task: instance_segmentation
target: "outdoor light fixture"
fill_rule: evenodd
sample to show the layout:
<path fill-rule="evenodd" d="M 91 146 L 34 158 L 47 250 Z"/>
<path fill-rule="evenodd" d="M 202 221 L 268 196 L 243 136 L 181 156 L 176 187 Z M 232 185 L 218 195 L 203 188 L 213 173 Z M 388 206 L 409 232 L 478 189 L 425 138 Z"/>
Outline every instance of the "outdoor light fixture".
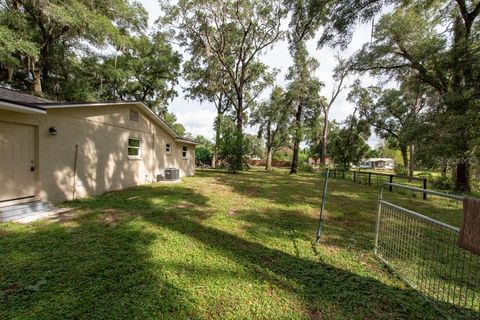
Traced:
<path fill-rule="evenodd" d="M 49 129 L 50 136 L 51 135 L 57 135 L 57 128 L 56 130 L 55 126 L 51 126 Z"/>

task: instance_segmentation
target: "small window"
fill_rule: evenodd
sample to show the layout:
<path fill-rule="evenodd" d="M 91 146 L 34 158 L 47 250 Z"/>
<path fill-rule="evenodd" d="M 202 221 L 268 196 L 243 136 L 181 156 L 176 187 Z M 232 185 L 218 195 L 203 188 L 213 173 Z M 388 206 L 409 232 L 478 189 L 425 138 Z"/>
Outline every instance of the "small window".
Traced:
<path fill-rule="evenodd" d="M 182 158 L 186 159 L 187 157 L 188 148 L 185 146 L 183 146 L 182 151 Z"/>
<path fill-rule="evenodd" d="M 133 158 L 137 158 L 141 156 L 141 140 L 139 139 L 133 138 L 129 138 L 128 143 L 128 156 Z"/>
<path fill-rule="evenodd" d="M 168 144 L 167 142 L 165 149 L 166 153 L 169 154 L 171 153 L 171 144 Z"/>
<path fill-rule="evenodd" d="M 139 116 L 138 112 L 134 110 L 130 110 L 130 121 L 137 122 L 138 122 Z"/>

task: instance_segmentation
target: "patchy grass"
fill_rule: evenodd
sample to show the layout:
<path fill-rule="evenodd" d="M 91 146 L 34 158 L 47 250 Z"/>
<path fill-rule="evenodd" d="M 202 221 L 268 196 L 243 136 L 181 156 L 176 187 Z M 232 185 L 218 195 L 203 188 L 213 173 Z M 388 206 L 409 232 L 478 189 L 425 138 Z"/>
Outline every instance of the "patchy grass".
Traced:
<path fill-rule="evenodd" d="M 372 255 L 377 189 L 339 180 L 331 180 L 322 244 L 313 246 L 320 202 L 322 181 L 314 174 L 291 176 L 282 171 L 268 173 L 258 170 L 233 175 L 220 171 L 198 171 L 196 177 L 186 178 L 182 184 L 163 185 L 156 184 L 109 193 L 98 197 L 71 202 L 64 204 L 77 209 L 54 221 L 41 221 L 27 225 L 5 224 L 0 226 L 0 319 L 21 318 L 49 319 L 78 318 L 85 319 L 122 318 L 279 319 L 440 319 L 440 315 L 423 299 L 388 272 Z M 439 209 L 437 215 L 451 222 L 460 219 L 456 207 L 451 207 L 452 212 Z M 398 200 L 414 206 L 437 206 L 408 198 Z"/>

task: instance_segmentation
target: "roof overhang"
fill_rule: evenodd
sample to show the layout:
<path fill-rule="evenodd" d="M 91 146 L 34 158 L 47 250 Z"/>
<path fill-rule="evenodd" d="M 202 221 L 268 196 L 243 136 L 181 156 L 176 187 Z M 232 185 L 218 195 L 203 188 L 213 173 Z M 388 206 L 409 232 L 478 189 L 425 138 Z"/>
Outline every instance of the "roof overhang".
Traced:
<path fill-rule="evenodd" d="M 188 144 L 197 145 L 198 143 L 193 141 L 180 138 L 176 138 L 175 141 Z"/>
<path fill-rule="evenodd" d="M 43 107 L 32 106 L 23 104 L 19 104 L 11 102 L 5 101 L 0 100 L 0 110 L 10 111 L 27 114 L 45 114 L 47 113 L 46 109 L 42 108 Z"/>

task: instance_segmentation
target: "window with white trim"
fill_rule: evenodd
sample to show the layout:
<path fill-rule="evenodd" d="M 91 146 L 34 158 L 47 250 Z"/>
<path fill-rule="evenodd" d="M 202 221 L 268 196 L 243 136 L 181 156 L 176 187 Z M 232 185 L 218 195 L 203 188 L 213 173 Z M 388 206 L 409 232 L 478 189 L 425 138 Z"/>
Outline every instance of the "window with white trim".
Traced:
<path fill-rule="evenodd" d="M 171 149 L 172 151 L 171 144 L 167 143 L 165 147 L 165 151 L 167 154 L 171 154 Z"/>
<path fill-rule="evenodd" d="M 141 157 L 141 140 L 137 138 L 129 138 L 128 141 L 128 156 L 132 158 L 137 158 Z"/>
<path fill-rule="evenodd" d="M 187 158 L 188 148 L 187 146 L 183 146 L 182 149 L 182 158 L 186 159 Z"/>

